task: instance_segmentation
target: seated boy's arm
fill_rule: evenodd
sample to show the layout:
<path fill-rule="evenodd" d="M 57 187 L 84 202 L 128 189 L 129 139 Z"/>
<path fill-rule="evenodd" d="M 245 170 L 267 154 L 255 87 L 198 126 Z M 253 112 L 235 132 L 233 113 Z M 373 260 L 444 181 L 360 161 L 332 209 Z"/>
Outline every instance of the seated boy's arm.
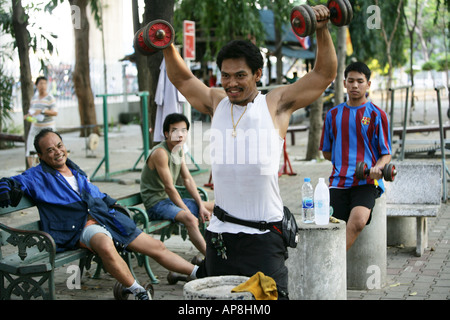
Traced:
<path fill-rule="evenodd" d="M 186 189 L 190 194 L 197 204 L 199 208 L 199 217 L 202 222 L 204 222 L 210 220 L 211 214 L 206 208 L 204 203 L 202 200 L 197 188 L 195 181 L 189 171 L 184 161 L 183 162 L 181 168 L 181 175 L 183 179 Z"/>
<path fill-rule="evenodd" d="M 195 182 L 191 174 L 190 173 L 188 168 L 184 161 L 183 162 L 181 167 L 181 171 L 180 173 L 184 183 L 184 185 L 189 193 L 196 202 L 197 204 L 201 204 L 202 201 Z"/>

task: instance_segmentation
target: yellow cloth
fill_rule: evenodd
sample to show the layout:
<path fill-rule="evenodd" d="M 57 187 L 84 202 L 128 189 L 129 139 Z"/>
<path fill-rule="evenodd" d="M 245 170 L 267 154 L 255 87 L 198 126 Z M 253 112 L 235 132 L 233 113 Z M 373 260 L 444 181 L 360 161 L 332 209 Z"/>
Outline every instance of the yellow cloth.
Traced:
<path fill-rule="evenodd" d="M 272 277 L 266 276 L 261 272 L 258 272 L 254 275 L 244 283 L 241 284 L 232 289 L 232 292 L 242 292 L 247 291 L 252 293 L 256 300 L 278 300 L 278 294 L 276 286 L 276 283 Z"/>

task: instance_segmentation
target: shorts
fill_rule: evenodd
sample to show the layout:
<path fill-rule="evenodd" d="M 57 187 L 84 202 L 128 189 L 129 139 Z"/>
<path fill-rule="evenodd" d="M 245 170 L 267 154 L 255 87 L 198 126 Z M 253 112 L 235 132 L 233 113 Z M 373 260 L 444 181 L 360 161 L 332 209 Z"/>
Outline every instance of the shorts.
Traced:
<path fill-rule="evenodd" d="M 157 203 L 148 210 L 147 211 L 149 218 L 155 220 L 170 220 L 175 222 L 175 218 L 178 213 L 184 209 L 177 206 L 168 198 Z M 199 210 L 197 203 L 192 199 L 186 198 L 188 199 L 182 199 L 191 212 L 195 216 L 198 218 Z"/>
<path fill-rule="evenodd" d="M 344 189 L 334 188 L 330 188 L 330 204 L 333 208 L 333 217 L 347 222 L 349 218 L 351 210 L 355 207 L 360 206 L 366 207 L 371 210 L 369 220 L 368 218 L 367 225 L 371 222 L 372 211 L 375 204 L 375 200 L 380 196 L 380 190 L 376 186 L 371 184 L 366 184 L 368 185 L 363 185 Z"/>
<path fill-rule="evenodd" d="M 90 249 L 92 249 L 90 246 L 90 241 L 93 236 L 98 233 L 103 233 L 110 237 L 112 239 L 113 239 L 111 233 L 104 227 L 100 225 L 95 223 L 96 224 L 91 224 L 86 226 L 82 231 L 80 238 L 80 243 Z"/>
<path fill-rule="evenodd" d="M 276 283 L 279 295 L 278 299 L 288 299 L 288 270 L 285 264 L 288 254 L 282 238 L 280 235 L 274 232 L 269 232 L 262 234 L 252 234 L 240 233 L 236 234 L 228 233 L 221 233 L 222 241 L 225 248 L 226 259 L 219 254 L 216 240 L 220 235 L 207 230 L 205 236 L 207 246 L 206 257 L 201 270 L 197 271 L 197 276 L 200 278 L 210 276 L 233 275 L 241 275 L 250 277 L 260 271 L 266 275 L 272 277 Z"/>

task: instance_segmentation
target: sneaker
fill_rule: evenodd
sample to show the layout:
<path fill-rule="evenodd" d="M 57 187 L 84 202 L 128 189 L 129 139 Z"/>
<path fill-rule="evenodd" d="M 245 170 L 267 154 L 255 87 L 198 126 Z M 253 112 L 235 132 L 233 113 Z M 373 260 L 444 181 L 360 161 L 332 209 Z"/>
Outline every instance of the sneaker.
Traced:
<path fill-rule="evenodd" d="M 146 291 L 140 291 L 139 293 L 135 294 L 135 300 L 152 300 L 152 298 L 150 292 Z"/>

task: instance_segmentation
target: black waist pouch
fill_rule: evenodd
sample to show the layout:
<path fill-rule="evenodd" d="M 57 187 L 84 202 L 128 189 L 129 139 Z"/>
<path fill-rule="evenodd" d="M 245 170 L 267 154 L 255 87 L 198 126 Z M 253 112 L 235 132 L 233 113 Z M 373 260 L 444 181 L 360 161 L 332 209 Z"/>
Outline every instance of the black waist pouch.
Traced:
<path fill-rule="evenodd" d="M 230 215 L 224 210 L 218 206 L 214 206 L 214 214 L 220 221 L 233 223 L 250 227 L 255 228 L 261 231 L 269 230 L 278 234 L 280 234 L 286 247 L 296 248 L 299 239 L 298 232 L 298 227 L 295 218 L 288 208 L 284 206 L 284 213 L 282 221 L 278 222 L 268 223 L 264 221 L 251 221 L 240 219 Z"/>
<path fill-rule="evenodd" d="M 298 228 L 296 221 L 294 216 L 287 207 L 284 207 L 284 215 L 281 224 L 281 228 L 282 236 L 284 243 L 286 247 L 296 248 L 299 239 Z"/>

